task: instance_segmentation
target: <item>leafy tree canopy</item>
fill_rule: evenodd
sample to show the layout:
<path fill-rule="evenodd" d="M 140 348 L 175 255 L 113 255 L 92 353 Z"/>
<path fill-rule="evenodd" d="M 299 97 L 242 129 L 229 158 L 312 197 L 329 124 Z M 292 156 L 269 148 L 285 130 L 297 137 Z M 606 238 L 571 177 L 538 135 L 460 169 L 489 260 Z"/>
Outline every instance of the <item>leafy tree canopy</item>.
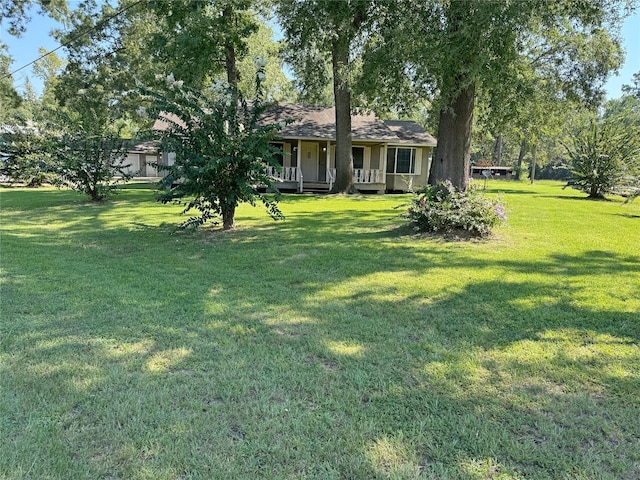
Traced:
<path fill-rule="evenodd" d="M 194 209 L 201 213 L 183 222 L 182 227 L 197 227 L 209 221 L 217 222 L 216 218 L 220 216 L 225 230 L 235 228 L 235 210 L 240 203 L 247 202 L 253 205 L 259 201 L 263 203 L 272 219 L 284 218 L 277 206 L 277 195 L 275 201 L 260 193 L 259 188 L 274 189 L 266 167 L 280 168 L 274 155 L 278 150 L 269 143 L 274 139 L 281 125 L 261 125 L 260 118 L 268 104 L 264 102 L 261 86 L 262 72 L 261 68 L 256 76 L 257 93 L 254 101 L 250 102 L 233 86 L 214 85 L 206 94 L 185 85 L 171 76 L 166 79 L 167 87 L 164 93 L 147 90 L 142 91 L 153 101 L 149 112 L 153 118 L 160 117 L 168 124 L 168 128 L 159 134 L 162 151 L 171 152 L 176 156 L 172 165 L 159 165 L 159 169 L 165 173 L 162 184 L 167 190 L 158 197 L 163 202 L 182 201 L 185 205 L 184 214 Z"/>
<path fill-rule="evenodd" d="M 39 13 L 46 14 L 57 20 L 61 21 L 65 19 L 69 12 L 67 0 L 0 0 L 0 21 L 7 21 L 9 34 L 19 36 L 26 30 L 26 26 L 31 18 L 32 11 L 37 9 Z"/>
<path fill-rule="evenodd" d="M 383 23 L 375 47 L 367 52 L 378 60 L 365 62 L 368 78 L 385 77 L 379 96 L 391 98 L 406 87 L 408 78 L 410 91 L 434 95 L 439 118 L 438 143 L 432 181 L 450 179 L 458 188 L 467 188 L 471 140 L 475 100 L 481 95 L 497 126 L 508 121 L 518 102 L 543 86 L 559 99 L 579 98 L 596 104 L 601 97 L 603 83 L 610 71 L 618 67 L 623 56 L 615 32 L 626 9 L 634 4 L 629 1 L 612 2 L 608 0 L 586 2 L 533 0 L 525 2 L 442 1 L 424 2 L 408 0 L 394 3 L 390 13 L 394 20 Z"/>
<path fill-rule="evenodd" d="M 8 74 L 11 61 L 10 57 L 4 52 L 6 47 L 0 43 L 0 77 L 3 77 L 0 81 L 0 124 L 11 123 L 15 123 L 17 110 L 21 103 L 21 99 L 14 87 L 12 79 Z"/>

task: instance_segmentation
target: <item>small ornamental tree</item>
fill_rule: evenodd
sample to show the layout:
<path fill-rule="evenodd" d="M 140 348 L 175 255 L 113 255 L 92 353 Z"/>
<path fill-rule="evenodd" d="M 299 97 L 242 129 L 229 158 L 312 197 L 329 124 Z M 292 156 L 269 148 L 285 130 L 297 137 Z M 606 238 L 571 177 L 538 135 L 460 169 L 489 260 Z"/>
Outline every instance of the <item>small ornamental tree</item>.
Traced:
<path fill-rule="evenodd" d="M 52 154 L 56 177 L 53 183 L 57 186 L 64 187 L 86 194 L 95 202 L 100 202 L 108 198 L 120 184 L 130 178 L 125 163 L 127 154 L 126 141 L 111 133 L 103 135 L 91 135 L 81 131 L 64 134 L 53 142 Z"/>
<path fill-rule="evenodd" d="M 114 193 L 119 184 L 129 179 L 126 162 L 128 141 L 120 137 L 123 127 L 117 115 L 119 99 L 113 96 L 97 83 L 86 88 L 78 89 L 76 95 L 57 110 L 49 109 L 47 123 L 42 127 L 43 147 L 50 157 L 50 168 L 56 175 L 55 184 L 60 187 L 66 187 L 88 195 L 94 203 L 102 201 Z M 86 77 L 79 74 L 68 78 L 69 84 L 75 81 L 87 83 L 94 79 L 90 76 Z"/>
<path fill-rule="evenodd" d="M 11 182 L 22 182 L 28 187 L 37 187 L 45 183 L 53 183 L 55 175 L 51 171 L 48 155 L 43 150 L 41 136 L 34 130 L 26 130 L 0 134 L 0 176 Z"/>
<path fill-rule="evenodd" d="M 185 204 L 183 214 L 195 209 L 201 213 L 197 216 L 192 216 L 182 223 L 181 227 L 197 227 L 209 221 L 218 224 L 221 217 L 224 230 L 234 229 L 236 208 L 242 201 L 254 205 L 259 201 L 263 203 L 271 217 L 277 220 L 284 218 L 277 205 L 279 194 L 267 172 L 267 166 L 280 167 L 275 156 L 280 151 L 270 144 L 282 125 L 263 125 L 259 120 L 267 106 L 263 101 L 261 83 L 264 73 L 260 69 L 256 77 L 257 89 L 256 99 L 252 102 L 247 102 L 236 88 L 217 85 L 207 92 L 203 93 L 185 86 L 170 75 L 167 79 L 167 91 L 163 94 L 146 90 L 142 90 L 152 101 L 151 114 L 155 115 L 168 125 L 167 129 L 158 133 L 162 151 L 176 154 L 173 165 L 158 165 L 158 169 L 166 174 L 160 184 L 167 190 L 159 195 L 159 201 L 164 203 L 176 201 Z M 276 191 L 275 199 L 271 200 L 259 191 L 260 187 Z"/>
<path fill-rule="evenodd" d="M 637 128 L 630 127 L 625 128 L 612 122 L 600 121 L 591 121 L 589 127 L 576 135 L 570 144 L 564 145 L 572 161 L 572 175 L 571 186 L 588 194 L 589 198 L 598 199 L 603 199 L 607 193 L 614 191 L 616 187 L 628 183 L 629 179 L 637 179 L 640 168 L 640 142 Z"/>

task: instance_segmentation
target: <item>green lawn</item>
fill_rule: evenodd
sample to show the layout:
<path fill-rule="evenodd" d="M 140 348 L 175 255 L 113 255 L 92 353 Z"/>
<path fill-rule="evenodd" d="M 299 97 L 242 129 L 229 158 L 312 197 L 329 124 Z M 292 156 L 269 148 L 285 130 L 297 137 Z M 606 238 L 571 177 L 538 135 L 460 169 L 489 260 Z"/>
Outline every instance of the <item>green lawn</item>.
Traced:
<path fill-rule="evenodd" d="M 288 220 L 274 223 L 260 208 L 241 207 L 236 232 L 174 233 L 180 207 L 155 203 L 148 185 L 127 189 L 107 205 L 92 205 L 74 193 L 49 189 L 1 188 L 0 479 L 54 479 L 414 478 L 505 478 L 640 479 L 640 203 L 591 202 L 558 183 L 523 184 L 494 181 L 488 187 L 508 204 L 509 220 L 490 241 L 453 241 L 415 235 L 405 229 L 396 209 L 408 196 L 365 196 L 341 197 L 285 196 L 281 206 Z"/>

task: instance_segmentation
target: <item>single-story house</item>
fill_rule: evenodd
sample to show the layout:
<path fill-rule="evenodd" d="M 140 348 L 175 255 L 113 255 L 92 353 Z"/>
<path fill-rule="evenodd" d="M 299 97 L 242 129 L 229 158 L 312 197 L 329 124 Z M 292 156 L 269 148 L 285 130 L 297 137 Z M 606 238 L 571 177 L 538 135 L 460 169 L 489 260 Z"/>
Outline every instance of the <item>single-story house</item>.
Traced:
<path fill-rule="evenodd" d="M 352 116 L 352 137 L 355 187 L 362 192 L 408 191 L 426 185 L 436 140 L 417 123 L 413 121 L 379 119 L 373 114 Z M 269 173 L 274 179 L 275 186 L 282 190 L 309 191 L 330 191 L 336 176 L 335 155 L 336 135 L 334 107 L 317 107 L 286 103 L 274 105 L 262 118 L 263 124 L 273 124 L 293 120 L 281 129 L 274 144 L 282 149 L 283 154 L 279 158 L 281 169 L 269 167 Z M 170 165 L 173 161 L 173 153 L 162 152 L 159 163 Z M 154 129 L 162 130 L 168 128 L 168 123 L 158 119 L 154 125 Z"/>
<path fill-rule="evenodd" d="M 364 192 L 407 191 L 426 184 L 436 140 L 416 122 L 396 120 L 380 120 L 374 114 L 352 116 L 352 135 L 355 188 Z M 300 192 L 310 190 L 330 190 L 335 179 L 335 152 L 336 136 L 334 107 L 313 107 L 287 103 L 276 105 L 265 114 L 265 123 L 277 123 L 289 119 L 296 120 L 281 129 L 277 143 L 285 154 L 280 160 L 282 171 L 271 170 L 271 174 L 277 181 L 276 185 L 282 189 L 295 189 Z"/>

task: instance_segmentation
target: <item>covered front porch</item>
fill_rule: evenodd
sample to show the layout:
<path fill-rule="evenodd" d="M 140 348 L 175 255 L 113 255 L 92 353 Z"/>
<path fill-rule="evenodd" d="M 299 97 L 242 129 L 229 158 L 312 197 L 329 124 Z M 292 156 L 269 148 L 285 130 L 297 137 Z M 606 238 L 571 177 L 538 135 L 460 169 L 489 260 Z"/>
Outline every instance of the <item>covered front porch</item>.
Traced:
<path fill-rule="evenodd" d="M 281 166 L 279 170 L 274 167 L 268 167 L 268 173 L 274 180 L 278 188 L 294 190 L 299 192 L 314 191 L 331 191 L 336 178 L 335 157 L 335 142 L 327 141 L 312 141 L 300 139 L 296 141 L 287 141 L 273 142 L 284 153 L 280 159 Z M 378 143 L 374 144 L 361 144 L 353 143 L 354 170 L 353 177 L 355 187 L 362 192 L 384 193 L 386 186 L 385 162 L 387 145 Z"/>

